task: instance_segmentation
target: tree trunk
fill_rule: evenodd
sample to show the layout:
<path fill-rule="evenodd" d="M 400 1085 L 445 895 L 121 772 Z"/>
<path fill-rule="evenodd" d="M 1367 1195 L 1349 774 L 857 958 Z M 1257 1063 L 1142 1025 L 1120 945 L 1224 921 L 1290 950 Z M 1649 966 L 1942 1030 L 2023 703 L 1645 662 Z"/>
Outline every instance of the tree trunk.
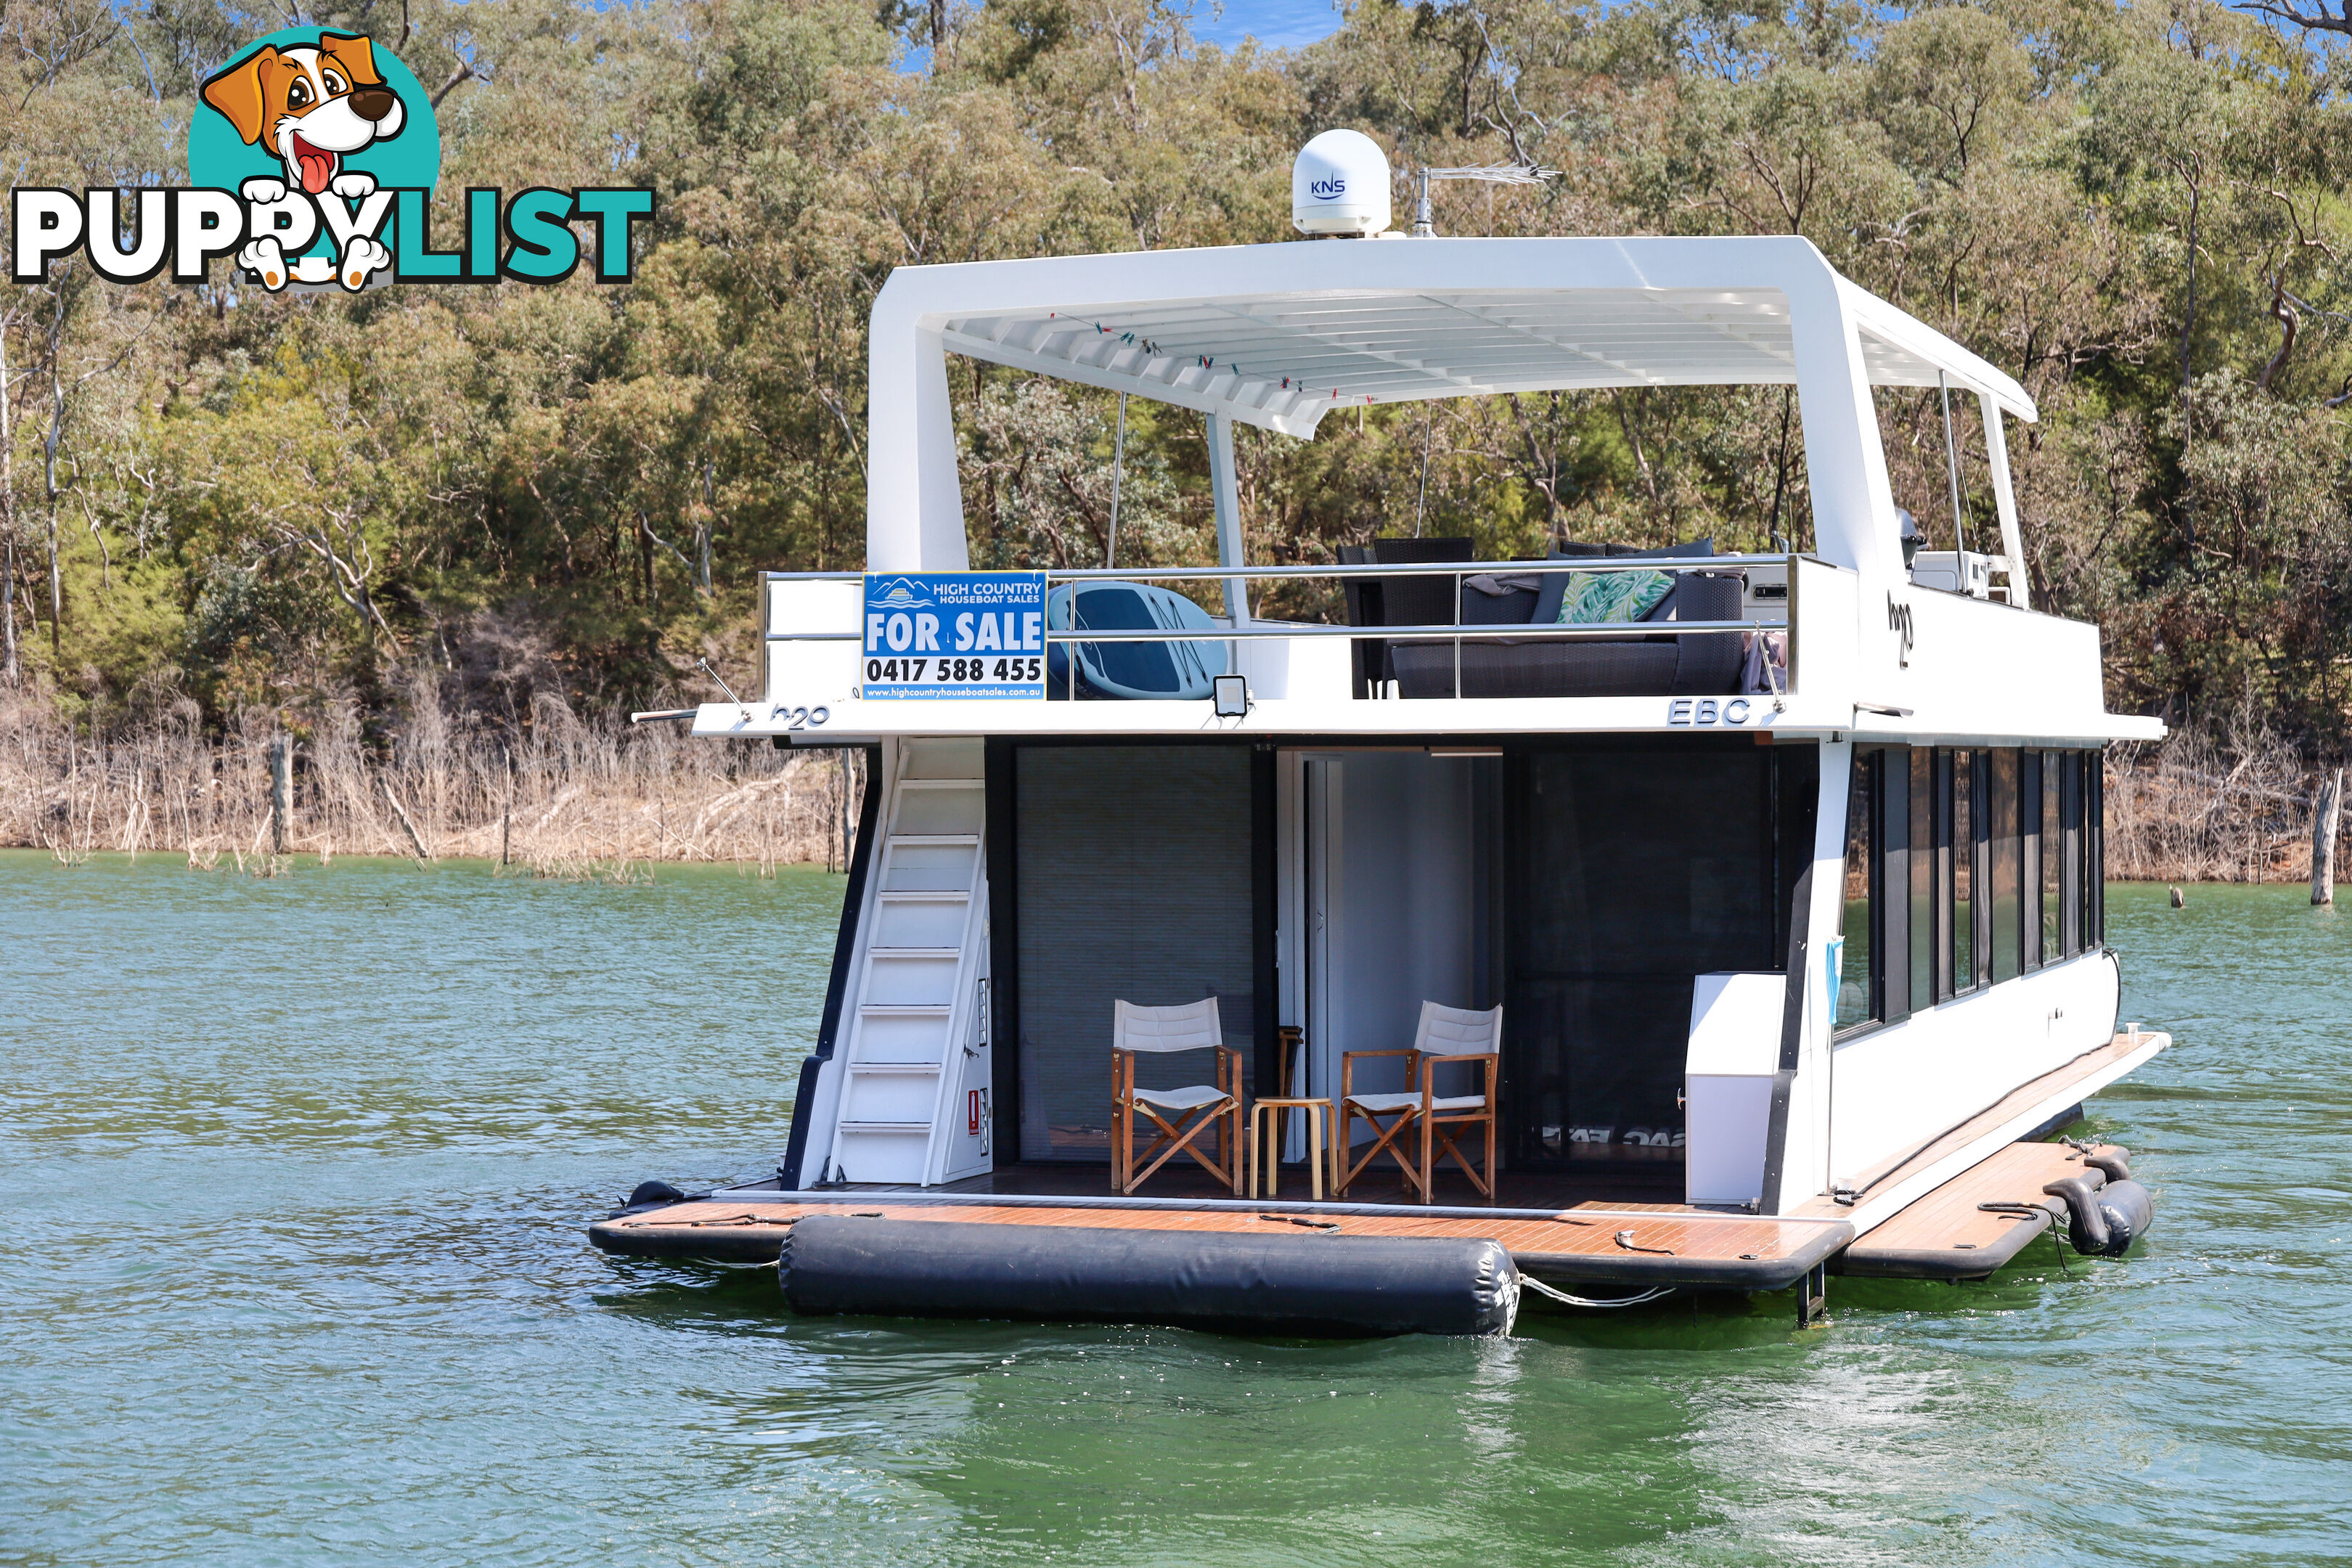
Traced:
<path fill-rule="evenodd" d="M 19 670 L 14 613 L 16 567 L 13 529 L 4 509 L 0 509 L 0 679 L 12 686 L 17 683 Z"/>
<path fill-rule="evenodd" d="M 271 833 L 273 856 L 285 855 L 291 803 L 291 738 L 281 733 L 272 742 L 269 753 L 271 775 Z"/>
<path fill-rule="evenodd" d="M 16 533 L 13 464 L 13 430 L 7 384 L 6 328 L 0 322 L 0 677 L 12 685 L 18 680 L 19 668 L 14 607 L 16 566 L 15 550 Z"/>
<path fill-rule="evenodd" d="M 47 555 L 50 605 L 51 657 L 53 668 L 61 664 L 60 629 L 62 607 L 61 587 L 54 501 L 52 500 L 51 514 L 48 521 Z"/>
<path fill-rule="evenodd" d="M 379 777 L 379 784 L 381 790 L 405 832 L 420 862 L 428 862 L 432 857 L 407 810 L 394 792 L 388 778 Z"/>
<path fill-rule="evenodd" d="M 2315 802 L 2311 864 L 2311 903 L 2315 906 L 2332 905 L 2335 873 L 2335 847 L 2339 821 L 2343 769 L 2338 767 L 2329 771 Z"/>
<path fill-rule="evenodd" d="M 61 664 L 60 632 L 62 611 L 62 591 L 58 541 L 58 510 L 59 492 L 57 481 L 57 453 L 66 413 L 66 403 L 58 354 L 52 350 L 50 370 L 53 390 L 53 410 L 44 452 L 44 479 L 47 509 L 47 559 L 51 619 L 52 667 Z"/>

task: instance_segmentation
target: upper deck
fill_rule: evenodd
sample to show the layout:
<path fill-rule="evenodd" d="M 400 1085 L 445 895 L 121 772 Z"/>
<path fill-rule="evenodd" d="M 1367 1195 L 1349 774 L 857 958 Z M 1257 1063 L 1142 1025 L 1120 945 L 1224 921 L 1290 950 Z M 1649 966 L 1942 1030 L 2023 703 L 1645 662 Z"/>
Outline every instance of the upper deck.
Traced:
<path fill-rule="evenodd" d="M 1213 629 L 1196 632 L 1044 632 L 1044 647 L 1186 638 L 1217 644 L 1247 682 L 1247 711 L 1219 713 L 1214 700 L 933 700 L 862 697 L 859 574 L 773 574 L 766 581 L 764 691 L 757 701 L 704 703 L 693 722 L 697 735 L 787 737 L 794 742 L 837 745 L 896 735 L 1197 735 L 1456 737 L 1535 733 L 1741 731 L 1779 737 L 2071 743 L 2159 736 L 2158 721 L 2105 711 L 2095 626 L 1912 584 L 1867 603 L 1858 573 L 1810 556 L 1733 556 L 1619 562 L 1471 563 L 1447 566 L 1244 569 L 1246 580 L 1318 575 L 1344 582 L 1429 578 L 1458 602 L 1470 577 L 1653 569 L 1736 578 L 1738 609 L 1727 618 L 1629 627 L 1423 624 L 1373 627 L 1217 618 Z M 1761 635 L 1785 636 L 1786 670 L 1760 670 L 1729 688 L 1634 695 L 1454 696 L 1447 668 L 1462 652 L 1547 640 L 1591 643 Z M 1434 649 L 1440 696 L 1400 696 L 1393 682 L 1375 694 L 1360 682 L 1356 647 L 1402 642 Z M 1046 573 L 1048 584 L 1204 580 L 1203 568 Z"/>
<path fill-rule="evenodd" d="M 704 704 L 695 732 L 845 743 L 902 733 L 1467 737 L 1519 733 L 1746 729 L 1776 736 L 2081 742 L 2160 735 L 2158 722 L 2105 710 L 2097 628 L 2032 610 L 2006 454 L 2005 420 L 2037 416 L 2022 387 L 1967 349 L 1843 278 L 1802 238 L 1428 239 L 1306 243 L 898 268 L 876 301 L 872 322 L 867 564 L 877 573 L 958 573 L 970 568 L 946 361 L 952 353 L 1204 413 L 1219 562 L 1048 573 L 1065 594 L 1099 580 L 1207 585 L 1221 612 L 1196 627 L 1118 633 L 1129 640 L 1202 642 L 1249 685 L 1245 711 L 1201 700 L 1090 701 L 871 700 L 860 658 L 857 574 L 773 574 L 766 581 L 764 687 L 760 701 Z M 1236 422 L 1307 439 L 1333 409 L 1543 390 L 1783 384 L 1796 389 L 1810 500 L 1811 553 L 1748 557 L 1272 566 L 1246 560 L 1231 440 Z M 1938 388 L 1978 405 L 2000 547 L 1938 558 L 1956 593 L 1927 585 L 1906 564 L 1871 391 L 1882 385 Z M 1473 578 L 1538 577 L 1572 570 L 1655 570 L 1717 584 L 1666 626 L 1484 625 L 1472 636 Z M 1521 679 L 1542 657 L 1500 649 L 1509 643 L 1711 646 L 1708 673 L 1594 681 Z M 1349 590 L 1429 577 L 1417 616 L 1361 618 L 1351 590 L 1349 625 L 1270 622 L 1252 615 L 1253 594 L 1296 576 Z M 1722 655 L 1760 636 L 1786 642 L 1786 677 L 1747 660 L 1744 679 L 1723 676 Z M 1048 627 L 1035 651 L 1102 650 L 1115 635 Z"/>

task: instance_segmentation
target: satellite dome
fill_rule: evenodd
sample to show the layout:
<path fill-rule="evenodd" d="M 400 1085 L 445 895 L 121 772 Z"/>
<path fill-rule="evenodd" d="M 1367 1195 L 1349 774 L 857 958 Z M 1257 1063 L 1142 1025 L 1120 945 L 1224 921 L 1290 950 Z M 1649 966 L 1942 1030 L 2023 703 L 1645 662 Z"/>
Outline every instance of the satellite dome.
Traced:
<path fill-rule="evenodd" d="M 1388 228 L 1391 216 L 1391 175 L 1386 157 L 1380 145 L 1365 134 L 1350 130 L 1330 130 L 1315 136 L 1297 154 L 1293 170 L 1293 222 L 1302 234 L 1359 237 L 1377 234 Z"/>

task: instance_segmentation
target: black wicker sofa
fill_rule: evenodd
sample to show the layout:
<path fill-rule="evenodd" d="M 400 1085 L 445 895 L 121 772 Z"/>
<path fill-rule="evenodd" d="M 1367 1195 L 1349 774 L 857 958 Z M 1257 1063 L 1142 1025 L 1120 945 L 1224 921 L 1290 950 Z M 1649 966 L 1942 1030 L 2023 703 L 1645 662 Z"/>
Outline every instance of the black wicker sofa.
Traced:
<path fill-rule="evenodd" d="M 1456 646 L 1452 639 L 1409 639 L 1385 643 L 1380 665 L 1403 698 L 1492 697 L 1670 696 L 1729 694 L 1738 692 L 1745 648 L 1739 632 L 1681 636 L 1655 633 L 1605 638 L 1539 638 L 1483 637 L 1460 643 L 1457 693 Z M 1570 543 L 1526 574 L 1498 574 L 1471 580 L 1461 591 L 1460 623 L 1481 627 L 1552 621 L 1573 562 L 1592 557 L 1685 559 L 1714 554 L 1711 539 L 1651 551 Z M 1635 626 L 1740 619 L 1743 601 L 1741 577 L 1735 572 L 1679 571 L 1670 593 Z M 1420 592 L 1387 594 L 1388 600 L 1433 601 L 1411 603 L 1412 617 L 1389 612 L 1407 607 L 1373 595 L 1351 596 L 1350 621 L 1361 625 L 1432 625 L 1442 620 L 1452 580 L 1428 577 L 1397 581 Z M 1445 542 L 1414 541 L 1423 549 Z"/>

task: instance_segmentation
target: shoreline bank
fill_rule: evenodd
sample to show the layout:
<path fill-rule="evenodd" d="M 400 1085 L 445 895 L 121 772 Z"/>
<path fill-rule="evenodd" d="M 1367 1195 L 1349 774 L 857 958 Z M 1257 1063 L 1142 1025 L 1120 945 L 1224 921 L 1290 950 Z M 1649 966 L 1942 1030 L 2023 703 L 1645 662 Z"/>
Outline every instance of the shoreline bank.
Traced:
<path fill-rule="evenodd" d="M 464 858 L 520 867 L 546 875 L 582 875 L 635 863 L 846 866 L 854 848 L 865 767 L 864 753 L 713 746 L 676 734 L 667 725 L 639 728 L 583 721 L 558 708 L 520 737 L 462 731 L 436 712 L 384 745 L 370 744 L 354 715 L 334 712 L 301 730 L 280 728 L 268 715 L 215 742 L 187 724 L 162 724 L 114 738 L 85 739 L 57 721 L 22 711 L 0 717 L 0 847 L 45 850 L 68 864 L 100 852 L 179 854 L 198 867 L 270 857 L 385 855 L 428 862 Z"/>
<path fill-rule="evenodd" d="M 813 865 L 843 869 L 854 851 L 866 763 L 862 753 L 710 745 L 661 726 L 636 728 L 580 720 L 560 708 L 542 715 L 521 740 L 466 731 L 436 713 L 381 748 L 366 743 L 355 718 L 332 715 L 300 731 L 280 728 L 266 715 L 223 740 L 206 740 L 189 722 L 95 742 L 28 710 L 0 715 L 0 847 L 42 849 L 67 862 L 101 852 L 183 854 L 197 866 L 274 855 L 386 855 L 416 859 L 475 858 L 520 866 L 544 875 L 589 875 L 628 864 Z M 2258 743 L 2231 757 L 2186 732 L 2158 746 L 2116 748 L 2106 763 L 2106 863 L 2111 880 L 2287 884 L 2309 881 L 2320 774 L 2284 747 Z"/>

